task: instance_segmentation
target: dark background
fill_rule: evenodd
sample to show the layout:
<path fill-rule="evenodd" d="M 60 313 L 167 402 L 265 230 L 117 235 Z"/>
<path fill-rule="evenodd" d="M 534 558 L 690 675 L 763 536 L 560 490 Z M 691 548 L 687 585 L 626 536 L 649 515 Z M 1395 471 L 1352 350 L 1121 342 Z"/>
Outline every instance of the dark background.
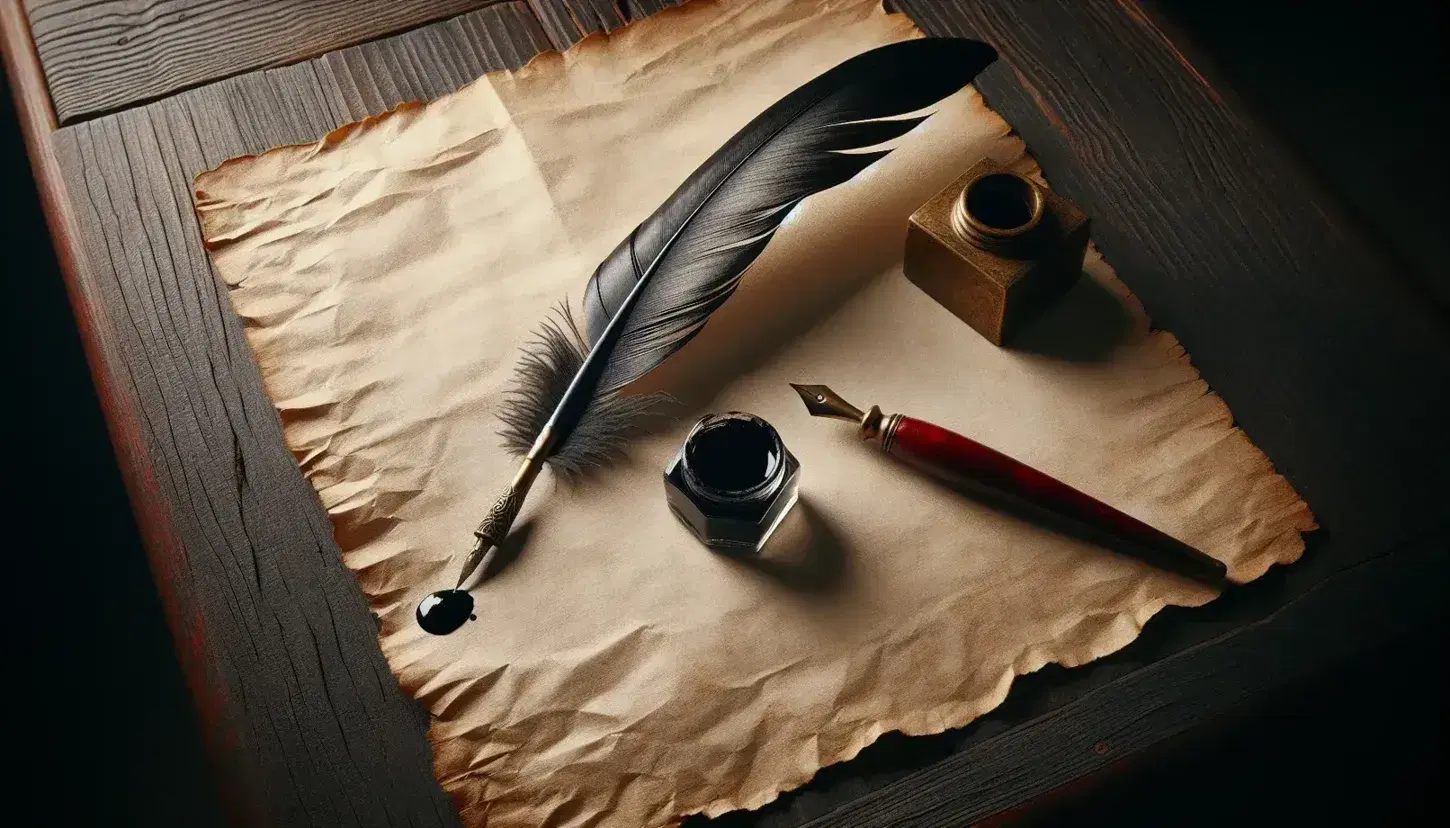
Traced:
<path fill-rule="evenodd" d="M 4 672 L 12 699 L 5 742 L 15 788 L 0 807 L 23 825 L 211 826 L 223 821 L 191 708 L 86 368 L 8 95 L 0 109 L 0 186 L 5 205 L 3 330 L 6 439 L 3 455 L 6 591 Z M 1444 131 L 1448 4 L 1441 0 L 1296 3 L 1288 0 L 1158 0 L 1157 4 L 1217 67 L 1217 74 L 1378 236 L 1423 286 L 1425 301 L 1450 309 L 1450 216 Z M 1444 631 L 1436 628 L 1297 687 L 1249 716 L 1225 722 L 1100 784 L 1059 801 L 1032 824 L 1129 826 L 1306 823 L 1416 824 L 1419 811 L 1444 800 L 1447 699 Z"/>

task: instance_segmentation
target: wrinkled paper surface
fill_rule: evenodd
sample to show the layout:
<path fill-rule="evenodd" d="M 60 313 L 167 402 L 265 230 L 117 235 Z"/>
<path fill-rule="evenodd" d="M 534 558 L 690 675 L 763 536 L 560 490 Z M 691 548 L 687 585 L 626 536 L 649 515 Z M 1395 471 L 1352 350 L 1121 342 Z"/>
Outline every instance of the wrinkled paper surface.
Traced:
<path fill-rule="evenodd" d="M 1021 143 L 972 89 L 953 97 L 895 153 L 849 184 L 805 202 L 702 334 L 644 383 L 674 391 L 686 408 L 589 483 L 570 487 L 545 475 L 530 497 L 510 544 L 517 556 L 475 591 L 478 620 L 443 639 L 419 631 L 412 610 L 426 592 L 451 586 L 474 527 L 518 464 L 498 447 L 496 411 L 523 341 L 561 298 L 577 302 L 591 269 L 725 139 L 780 96 L 848 56 L 920 33 L 873 0 L 698 0 L 511 72 L 492 74 L 447 97 L 342 128 L 318 143 L 229 162 L 197 179 L 198 207 L 216 270 L 229 287 L 294 454 L 334 522 L 339 547 L 381 620 L 381 646 L 402 687 L 430 710 L 437 774 L 471 826 L 665 825 L 688 813 L 758 807 L 895 729 L 919 735 L 963 725 L 1001 703 L 1015 677 L 1052 662 L 1076 666 L 1125 646 L 1163 605 L 1201 605 L 1213 592 L 1010 516 L 921 477 L 858 441 L 850 425 L 810 418 L 787 382 L 828 383 L 852 401 L 937 422 L 1017 457 L 1226 561 L 1239 581 L 1298 558 L 1311 514 L 1203 383 L 1172 334 L 1151 330 L 1141 307 L 1094 251 L 1084 280 L 1012 350 L 995 348 L 909 283 L 900 265 L 907 215 L 984 154 L 1037 174 Z M 774 422 L 802 464 L 801 500 L 759 566 L 707 552 L 666 509 L 660 473 L 697 415 L 724 409 L 750 410 Z"/>

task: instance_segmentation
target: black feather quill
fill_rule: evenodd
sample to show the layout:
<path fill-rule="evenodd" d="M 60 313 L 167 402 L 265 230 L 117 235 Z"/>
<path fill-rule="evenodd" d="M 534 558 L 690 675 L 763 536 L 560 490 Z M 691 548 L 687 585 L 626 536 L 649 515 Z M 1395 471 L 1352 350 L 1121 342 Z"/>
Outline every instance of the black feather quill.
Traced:
<path fill-rule="evenodd" d="M 991 46 L 965 39 L 920 39 L 885 46 L 852 58 L 795 90 L 749 123 L 699 167 L 655 213 L 640 224 L 599 266 L 585 287 L 585 331 L 579 331 L 566 307 L 545 323 L 520 360 L 514 386 L 501 410 L 505 448 L 526 457 L 512 483 L 475 532 L 477 542 L 464 563 L 460 584 L 507 534 L 537 473 L 546 461 L 564 475 L 604 462 L 620 447 L 631 424 L 658 398 L 620 395 L 619 391 L 683 347 L 729 297 L 792 209 L 807 197 L 845 182 L 890 151 L 882 145 L 904 135 L 928 116 L 923 111 L 966 85 L 997 57 Z"/>
<path fill-rule="evenodd" d="M 655 400 L 621 397 L 617 391 L 657 366 L 688 342 L 730 295 L 791 210 L 807 197 L 846 181 L 890 151 L 878 146 L 903 135 L 927 117 L 921 111 L 962 88 L 996 58 L 987 45 L 964 39 L 921 39 L 885 46 L 852 58 L 797 89 L 761 114 L 720 148 L 657 210 L 620 243 L 591 276 L 584 295 L 586 331 L 582 336 L 566 311 L 546 323 L 522 358 L 510 402 L 501 413 L 506 448 L 519 456 L 529 451 L 546 423 L 561 407 L 591 348 L 608 350 L 578 391 L 588 394 L 587 405 L 554 422 L 554 444 L 546 460 L 566 474 L 604 462 L 622 443 L 627 427 Z"/>

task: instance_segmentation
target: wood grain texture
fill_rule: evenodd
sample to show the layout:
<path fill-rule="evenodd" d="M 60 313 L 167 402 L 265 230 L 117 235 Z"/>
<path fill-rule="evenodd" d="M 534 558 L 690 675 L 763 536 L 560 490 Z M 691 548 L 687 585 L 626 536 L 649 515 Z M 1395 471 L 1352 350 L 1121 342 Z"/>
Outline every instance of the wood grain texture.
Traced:
<path fill-rule="evenodd" d="M 528 0 L 554 48 L 560 50 L 565 49 L 586 35 L 612 31 L 630 21 L 639 19 L 679 4 L 685 0 Z"/>
<path fill-rule="evenodd" d="M 616 5 L 606 0 L 527 0 L 547 35 L 554 50 L 564 50 L 587 34 L 610 30 L 624 24 L 623 16 Z"/>
<path fill-rule="evenodd" d="M 629 20 L 635 20 L 661 11 L 664 9 L 678 5 L 684 0 L 622 0 L 622 8 Z"/>
<path fill-rule="evenodd" d="M 1285 608 L 1293 623 L 1269 624 L 1259 636 L 1234 635 L 1212 644 L 1209 657 L 1168 659 L 1139 670 L 1112 685 L 1112 693 L 1094 693 L 1016 729 L 976 743 L 927 768 L 846 803 L 810 821 L 782 823 L 810 828 L 952 828 L 978 824 L 1085 776 L 1107 770 L 1212 717 L 1229 717 L 1388 642 L 1446 620 L 1447 609 L 1440 596 L 1450 570 L 1441 535 L 1410 544 L 1351 572 L 1342 572 Z M 1397 611 L 1367 622 L 1343 608 L 1377 602 L 1385 595 L 1397 595 Z M 1279 664 L 1282 652 L 1299 653 L 1290 665 Z M 1164 824 L 1173 824 L 1176 815 L 1164 814 Z"/>
<path fill-rule="evenodd" d="M 203 699 L 204 716 L 240 822 L 269 825 L 453 825 L 458 818 L 433 777 L 425 714 L 401 693 L 376 644 L 376 627 L 356 584 L 342 564 L 321 506 L 284 447 L 277 415 L 266 398 L 239 323 L 204 254 L 190 201 L 192 176 L 230 157 L 317 138 L 339 125 L 411 100 L 438 96 L 492 69 L 519 65 L 546 43 L 527 8 L 504 3 L 435 25 L 432 38 L 381 40 L 298 65 L 233 79 L 57 132 L 52 143 L 65 171 L 83 253 L 76 292 L 98 318 L 89 337 L 100 346 L 95 371 L 116 389 L 105 402 L 109 417 L 127 437 L 119 447 L 124 465 L 137 473 L 130 488 L 189 679 Z"/>
<path fill-rule="evenodd" d="M 83 266 L 82 237 L 50 138 L 57 126 L 39 59 L 28 33 L 28 24 L 19 3 L 0 3 L 0 51 L 37 187 L 37 192 L 99 403 L 107 410 L 119 410 L 130 399 L 107 367 L 108 354 L 114 353 L 115 335 L 104 310 L 91 302 Z M 136 423 L 118 417 L 107 417 L 106 428 L 128 491 L 133 499 L 151 487 L 146 471 L 143 440 Z M 181 554 L 168 524 L 156 520 L 140 527 L 152 573 L 169 570 Z M 196 672 L 188 677 L 188 689 L 197 710 L 220 710 L 225 703 L 211 690 L 214 686 L 205 663 L 198 663 Z M 217 788 L 236 814 L 246 814 L 248 805 L 236 780 L 246 769 L 229 766 L 237 774 L 222 774 Z M 168 600 L 163 608 L 172 630 L 178 632 L 177 641 L 200 642 L 200 633 L 182 632 L 178 619 L 189 617 L 189 608 Z M 88 723 L 78 721 L 70 732 L 76 735 L 89 729 Z M 90 491 L 81 496 L 87 510 L 94 505 Z M 48 735 L 54 731 L 42 712 L 29 714 L 44 720 Z M 104 545 L 109 538 L 101 537 L 97 553 L 113 553 Z M 202 734 L 214 747 L 219 731 Z M 133 619 L 125 619 L 130 634 L 137 630 Z M 31 677 L 54 682 L 57 676 Z M 115 603 L 124 606 L 129 595 Z"/>
<path fill-rule="evenodd" d="M 977 86 L 1026 140 L 1053 184 L 1093 214 L 1097 241 L 1158 323 L 1175 332 L 1253 438 L 1305 496 L 1327 529 L 1313 537 L 1305 560 L 1195 611 L 1164 611 L 1127 650 L 1078 670 L 1048 669 L 1020 680 L 1005 705 L 969 728 L 923 739 L 889 738 L 758 814 L 725 817 L 724 824 L 850 824 L 850 814 L 901 814 L 922 824 L 950 824 L 1011 806 L 1105 764 L 1060 746 L 1106 743 L 1114 757 L 1173 735 L 1399 629 L 1397 599 L 1418 619 L 1424 608 L 1393 590 L 1444 588 L 1431 553 L 1386 553 L 1418 537 L 1443 550 L 1446 483 L 1437 468 L 1450 453 L 1434 402 L 1450 377 L 1450 343 L 1444 325 L 1275 145 L 1254 129 L 1137 5 L 1105 0 L 900 2 L 932 34 L 975 34 L 997 45 L 1005 58 Z M 341 562 L 322 509 L 287 451 L 238 323 L 202 252 L 190 202 L 190 177 L 228 157 L 314 139 L 340 124 L 412 99 L 433 98 L 483 73 L 671 3 L 516 0 L 293 66 L 251 73 L 63 129 L 53 141 L 78 227 L 75 295 L 103 398 L 188 674 L 202 703 L 222 771 L 259 825 L 451 825 L 457 820 L 434 781 L 421 717 L 383 664 L 366 604 Z M 1335 634 L 1305 640 L 1306 624 L 1320 624 L 1324 595 L 1341 597 Z M 1199 681 L 1245 665 L 1236 685 Z M 918 784 L 931 793 L 921 814 L 910 792 Z"/>
<path fill-rule="evenodd" d="M 33 37 L 39 52 L 60 122 L 67 123 L 254 69 L 296 62 L 331 50 L 471 10 L 498 0 L 25 0 Z"/>

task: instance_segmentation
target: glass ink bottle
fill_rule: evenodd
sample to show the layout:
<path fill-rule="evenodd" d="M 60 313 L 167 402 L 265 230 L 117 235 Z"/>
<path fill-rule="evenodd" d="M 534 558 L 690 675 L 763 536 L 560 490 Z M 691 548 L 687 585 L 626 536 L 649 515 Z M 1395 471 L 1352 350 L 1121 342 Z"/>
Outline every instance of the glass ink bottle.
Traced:
<path fill-rule="evenodd" d="M 775 428 L 758 416 L 740 412 L 707 415 L 694 426 L 664 473 L 667 501 L 671 509 L 705 545 L 721 551 L 749 555 L 757 554 L 797 501 L 800 464 L 783 443 Z"/>

